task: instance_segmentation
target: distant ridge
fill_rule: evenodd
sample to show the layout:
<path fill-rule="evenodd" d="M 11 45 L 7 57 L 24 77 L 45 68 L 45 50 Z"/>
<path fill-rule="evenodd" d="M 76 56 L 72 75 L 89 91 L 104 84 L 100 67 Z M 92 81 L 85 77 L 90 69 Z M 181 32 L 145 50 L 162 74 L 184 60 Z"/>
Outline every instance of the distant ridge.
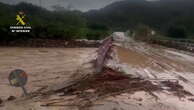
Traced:
<path fill-rule="evenodd" d="M 174 25 L 184 26 L 188 31 L 192 30 L 193 27 L 194 29 L 194 0 L 163 0 L 152 2 L 151 2 L 144 0 L 125 0 L 121 1 L 115 2 L 101 9 L 97 10 L 93 10 L 86 13 L 86 15 L 90 22 L 95 22 L 105 24 L 110 27 L 122 30 L 126 30 L 127 29 L 135 26 L 138 24 L 145 24 L 158 29 L 160 30 L 164 30 L 168 28 L 169 26 Z"/>

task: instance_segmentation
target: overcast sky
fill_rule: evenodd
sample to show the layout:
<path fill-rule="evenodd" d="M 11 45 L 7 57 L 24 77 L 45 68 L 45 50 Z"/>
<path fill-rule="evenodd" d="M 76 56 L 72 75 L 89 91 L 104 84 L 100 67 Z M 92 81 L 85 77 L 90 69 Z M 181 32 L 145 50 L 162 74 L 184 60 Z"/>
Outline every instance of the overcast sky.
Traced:
<path fill-rule="evenodd" d="M 87 11 L 91 9 L 98 9 L 103 7 L 111 3 L 117 1 L 121 1 L 119 0 L 0 0 L 0 2 L 8 3 L 10 4 L 14 4 L 24 1 L 28 2 L 33 4 L 40 5 L 40 1 L 41 1 L 41 5 L 46 8 L 48 9 L 52 9 L 50 8 L 55 5 L 59 5 L 63 7 L 68 7 L 69 5 L 69 7 L 83 11 Z"/>

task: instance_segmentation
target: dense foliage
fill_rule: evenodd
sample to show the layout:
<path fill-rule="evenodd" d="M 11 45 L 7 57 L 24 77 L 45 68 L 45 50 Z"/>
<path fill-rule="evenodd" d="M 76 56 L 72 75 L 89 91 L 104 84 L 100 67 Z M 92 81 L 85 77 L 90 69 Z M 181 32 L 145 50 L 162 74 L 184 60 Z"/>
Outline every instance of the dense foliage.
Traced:
<path fill-rule="evenodd" d="M 45 39 L 63 39 L 67 40 L 83 38 L 92 39 L 100 39 L 108 34 L 108 28 L 100 25 L 98 24 L 88 24 L 85 18 L 81 12 L 77 11 L 60 10 L 50 11 L 47 10 L 34 5 L 25 3 L 21 3 L 17 5 L 8 5 L 1 3 L 0 4 L 0 40 L 3 41 L 21 40 L 25 40 L 34 38 Z M 26 15 L 25 19 L 27 22 L 32 28 L 32 32 L 30 33 L 11 33 L 9 27 L 9 26 L 14 25 L 16 25 L 17 21 L 16 20 L 16 15 L 19 11 L 23 11 Z"/>
<path fill-rule="evenodd" d="M 102 23 L 111 28 L 114 30 L 123 30 L 132 29 L 138 25 L 138 24 L 142 24 L 147 25 L 152 28 L 156 30 L 157 30 L 163 34 L 171 37 L 180 38 L 190 37 L 194 36 L 194 1 L 192 0 L 158 0 L 150 2 L 149 2 L 145 0 L 126 0 L 122 1 L 116 2 L 104 8 L 99 10 L 95 10 L 87 12 L 86 15 L 87 16 L 89 21 L 92 22 L 98 23 Z"/>
<path fill-rule="evenodd" d="M 77 11 L 70 11 L 59 7 L 55 7 L 55 11 L 49 11 L 43 8 L 38 7 L 31 4 L 22 3 L 15 5 L 9 5 L 0 3 L 0 41 L 9 41 L 13 40 L 34 38 L 49 39 L 63 39 L 67 40 L 83 38 L 92 39 L 100 39 L 106 36 L 113 31 L 125 31 L 129 29 L 134 30 L 139 25 L 147 26 L 166 36 L 177 38 L 194 38 L 194 0 L 161 0 L 157 1 L 149 2 L 145 0 L 124 0 L 117 2 L 113 3 L 101 9 L 97 10 L 92 10 L 88 12 L 84 13 Z M 16 22 L 15 18 L 18 11 L 23 11 L 27 14 L 26 18 L 28 22 L 33 28 L 31 33 L 11 33 L 9 29 L 10 24 L 15 26 Z"/>

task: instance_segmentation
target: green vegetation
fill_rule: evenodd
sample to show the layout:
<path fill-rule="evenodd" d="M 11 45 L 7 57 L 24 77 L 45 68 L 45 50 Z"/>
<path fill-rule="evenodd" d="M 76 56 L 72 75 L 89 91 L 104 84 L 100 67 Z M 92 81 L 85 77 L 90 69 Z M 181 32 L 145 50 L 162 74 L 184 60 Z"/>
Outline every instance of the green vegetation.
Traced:
<path fill-rule="evenodd" d="M 144 0 L 126 0 L 113 3 L 106 7 L 99 10 L 94 10 L 84 13 L 77 11 L 70 11 L 60 7 L 55 6 L 55 11 L 49 11 L 34 5 L 25 3 L 21 3 L 17 5 L 7 5 L 0 2 L 0 41 L 10 41 L 14 40 L 25 39 L 24 40 L 33 38 L 46 39 L 63 39 L 67 40 L 78 39 L 101 39 L 108 35 L 111 32 L 117 31 L 136 30 L 133 32 L 138 34 L 139 39 L 143 39 L 140 37 L 145 37 L 150 35 L 146 35 L 148 30 L 150 34 L 150 29 L 154 29 L 158 34 L 163 36 L 167 36 L 173 39 L 194 39 L 194 0 L 163 0 L 151 2 Z M 15 25 L 16 23 L 15 17 L 18 11 L 24 11 L 27 15 L 26 19 L 33 28 L 31 33 L 11 33 L 9 29 L 9 25 Z M 139 24 L 143 24 L 140 27 Z"/>
<path fill-rule="evenodd" d="M 172 26 L 168 29 L 168 36 L 172 37 L 173 38 L 186 38 L 187 37 L 186 33 L 187 35 L 186 29 L 184 27 Z"/>
<path fill-rule="evenodd" d="M 127 29 L 133 30 L 139 24 L 143 24 L 155 30 L 161 34 L 174 38 L 185 38 L 189 37 L 193 39 L 194 39 L 194 27 L 194 1 L 192 0 L 159 0 L 151 2 L 149 2 L 145 0 L 126 0 L 122 1 L 116 2 L 104 8 L 99 10 L 95 10 L 87 12 L 86 15 L 90 23 L 91 22 L 102 23 L 110 28 L 110 29 L 118 31 L 129 30 Z"/>
<path fill-rule="evenodd" d="M 78 11 L 74 11 L 62 10 L 49 11 L 47 10 L 34 5 L 25 3 L 21 3 L 17 5 L 13 5 L 13 6 L 0 3 L 0 36 L 0 40 L 5 42 L 15 40 L 19 40 L 36 39 L 34 38 L 43 39 L 63 39 L 68 40 L 84 38 L 91 39 L 100 39 L 108 35 L 109 30 L 106 26 L 96 24 L 88 23 L 82 13 Z M 25 18 L 28 23 L 32 28 L 32 32 L 30 33 L 11 33 L 9 27 L 9 26 L 14 25 L 18 22 L 14 19 L 16 19 L 16 15 L 19 11 L 23 11 L 26 15 L 26 18 Z"/>

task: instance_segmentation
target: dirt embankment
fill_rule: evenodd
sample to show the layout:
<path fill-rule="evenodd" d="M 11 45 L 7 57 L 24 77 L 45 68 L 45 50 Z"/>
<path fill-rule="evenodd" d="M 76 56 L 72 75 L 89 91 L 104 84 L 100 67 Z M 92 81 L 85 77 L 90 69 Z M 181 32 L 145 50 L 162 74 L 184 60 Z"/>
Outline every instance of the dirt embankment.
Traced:
<path fill-rule="evenodd" d="M 190 42 L 179 42 L 181 41 L 177 42 L 172 40 L 161 40 L 153 39 L 149 42 L 153 44 L 162 45 L 168 47 L 177 49 L 186 51 L 193 52 L 194 54 L 194 43 L 192 42 L 188 43 Z"/>

